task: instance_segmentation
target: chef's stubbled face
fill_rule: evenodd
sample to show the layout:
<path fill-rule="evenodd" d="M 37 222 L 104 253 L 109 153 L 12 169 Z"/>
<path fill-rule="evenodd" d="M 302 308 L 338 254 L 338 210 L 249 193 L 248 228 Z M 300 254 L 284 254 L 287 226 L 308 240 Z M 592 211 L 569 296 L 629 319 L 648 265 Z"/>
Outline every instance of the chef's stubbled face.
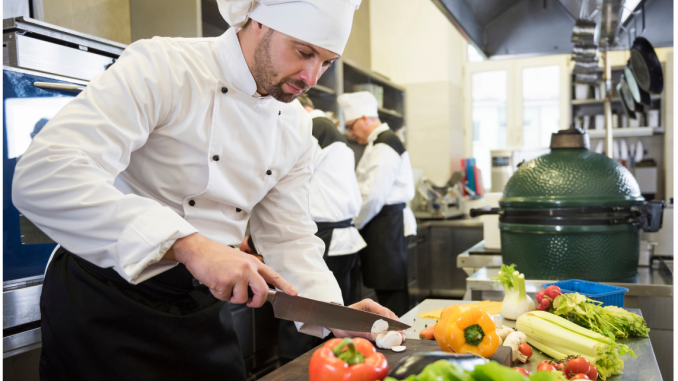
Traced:
<path fill-rule="evenodd" d="M 307 43 L 271 29 L 267 30 L 255 49 L 253 75 L 258 85 L 277 100 L 288 104 L 315 85 L 320 77 L 339 56 L 325 49 Z"/>

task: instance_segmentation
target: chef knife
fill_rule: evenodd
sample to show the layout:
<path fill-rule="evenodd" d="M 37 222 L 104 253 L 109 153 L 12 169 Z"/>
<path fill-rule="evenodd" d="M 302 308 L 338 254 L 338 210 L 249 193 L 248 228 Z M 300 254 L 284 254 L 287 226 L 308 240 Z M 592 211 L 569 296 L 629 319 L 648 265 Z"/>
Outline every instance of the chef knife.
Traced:
<path fill-rule="evenodd" d="M 389 323 L 389 330 L 404 330 L 410 328 L 410 326 L 401 322 L 373 313 L 330 303 L 315 300 L 298 296 L 290 296 L 281 291 L 269 290 L 267 300 L 272 304 L 275 317 L 280 319 L 301 322 L 308 324 L 329 328 L 360 332 L 370 332 L 375 321 L 381 319 Z"/>

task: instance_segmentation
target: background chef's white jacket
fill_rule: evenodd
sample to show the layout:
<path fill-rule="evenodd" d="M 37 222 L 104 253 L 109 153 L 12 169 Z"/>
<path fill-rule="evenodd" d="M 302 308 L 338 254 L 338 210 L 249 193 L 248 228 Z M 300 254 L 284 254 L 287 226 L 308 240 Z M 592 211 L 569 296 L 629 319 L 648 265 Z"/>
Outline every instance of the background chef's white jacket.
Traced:
<path fill-rule="evenodd" d="M 265 257 L 266 263 L 297 288 L 302 296 L 330 302 L 342 302 L 341 290 L 322 258 L 324 243 L 315 235 L 316 227 L 310 216 L 309 183 L 315 143 L 311 134 L 311 118 L 297 101 L 287 104 L 256 95 L 256 84 L 246 64 L 235 31 L 233 27 L 220 37 L 191 39 L 156 38 L 137 42 L 129 46 L 117 62 L 104 73 L 92 80 L 85 90 L 58 113 L 35 138 L 17 165 L 12 193 L 16 207 L 49 236 L 73 253 L 103 268 L 111 267 L 129 282 L 136 284 L 175 266 L 177 262 L 160 260 L 174 240 L 198 232 L 224 245 L 238 245 L 243 239 L 248 219 L 258 249 Z M 319 327 L 303 326 L 303 332 L 319 336 L 329 332 Z"/>
<path fill-rule="evenodd" d="M 384 205 L 389 205 L 410 202 L 414 196 L 414 189 L 413 176 L 408 152 L 406 151 L 401 155 L 387 144 L 373 144 L 381 132 L 389 130 L 388 124 L 383 123 L 368 136 L 366 147 L 356 169 L 356 175 L 362 199 L 362 205 L 359 215 L 354 221 L 358 229 L 362 229 L 369 221 L 379 213 Z M 410 208 L 406 207 L 403 211 L 404 217 L 404 236 L 416 234 L 416 221 Z"/>
<path fill-rule="evenodd" d="M 314 171 L 311 180 L 311 214 L 315 222 L 338 222 L 357 217 L 359 212 L 362 201 L 354 170 L 354 153 L 344 142 L 338 141 L 321 148 L 314 136 L 316 147 L 314 162 Z M 333 229 L 328 256 L 336 256 L 356 253 L 367 245 L 355 226 L 345 228 Z M 309 114 L 316 117 L 320 116 L 324 117 L 324 114 Z"/>

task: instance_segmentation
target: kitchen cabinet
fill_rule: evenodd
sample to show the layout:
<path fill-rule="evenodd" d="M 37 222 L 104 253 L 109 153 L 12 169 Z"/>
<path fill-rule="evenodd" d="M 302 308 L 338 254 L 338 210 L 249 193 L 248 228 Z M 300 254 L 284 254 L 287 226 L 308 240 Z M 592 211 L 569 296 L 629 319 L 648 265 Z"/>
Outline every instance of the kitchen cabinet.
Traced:
<path fill-rule="evenodd" d="M 457 267 L 457 256 L 476 244 L 483 239 L 483 230 L 481 221 L 468 219 L 452 220 L 420 221 L 418 225 L 418 240 L 422 241 L 417 251 L 419 267 L 417 272 L 419 284 L 417 297 L 422 300 L 428 297 L 447 298 L 463 298 L 466 288 L 466 280 L 467 274 L 461 269 Z"/>

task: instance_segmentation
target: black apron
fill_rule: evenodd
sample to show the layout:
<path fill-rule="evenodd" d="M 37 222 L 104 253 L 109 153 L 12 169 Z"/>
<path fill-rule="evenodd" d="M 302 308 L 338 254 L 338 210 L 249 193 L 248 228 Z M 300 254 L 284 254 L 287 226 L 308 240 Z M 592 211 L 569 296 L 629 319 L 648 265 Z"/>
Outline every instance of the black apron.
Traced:
<path fill-rule="evenodd" d="M 40 362 L 40 376 L 42 381 L 63 380 L 73 381 L 110 380 L 246 380 L 246 371 L 228 304 L 213 297 L 205 286 L 194 287 L 191 273 L 181 264 L 138 285 L 129 284 L 112 269 L 105 269 L 92 264 L 61 248 L 54 256 L 45 275 L 40 304 L 42 319 L 42 352 Z"/>
<path fill-rule="evenodd" d="M 403 211 L 405 207 L 404 203 L 389 205 L 385 205 L 379 213 L 362 228 L 360 232 L 367 245 L 360 253 L 361 269 L 363 277 L 363 282 L 366 287 L 381 290 L 400 290 L 407 289 L 407 249 L 409 237 L 404 237 L 404 222 Z"/>
<path fill-rule="evenodd" d="M 347 220 L 336 222 L 316 222 L 318 229 L 316 236 L 322 239 L 325 244 L 325 249 L 323 257 L 330 271 L 332 271 L 340 287 L 345 305 L 348 301 L 350 288 L 350 273 L 354 266 L 357 259 L 357 254 L 352 254 L 336 256 L 328 256 L 333 230 L 353 226 L 352 218 Z M 294 322 L 284 320 L 280 320 L 278 338 L 278 354 L 281 365 L 284 365 L 300 356 L 321 344 L 325 341 L 317 337 L 298 332 Z"/>

